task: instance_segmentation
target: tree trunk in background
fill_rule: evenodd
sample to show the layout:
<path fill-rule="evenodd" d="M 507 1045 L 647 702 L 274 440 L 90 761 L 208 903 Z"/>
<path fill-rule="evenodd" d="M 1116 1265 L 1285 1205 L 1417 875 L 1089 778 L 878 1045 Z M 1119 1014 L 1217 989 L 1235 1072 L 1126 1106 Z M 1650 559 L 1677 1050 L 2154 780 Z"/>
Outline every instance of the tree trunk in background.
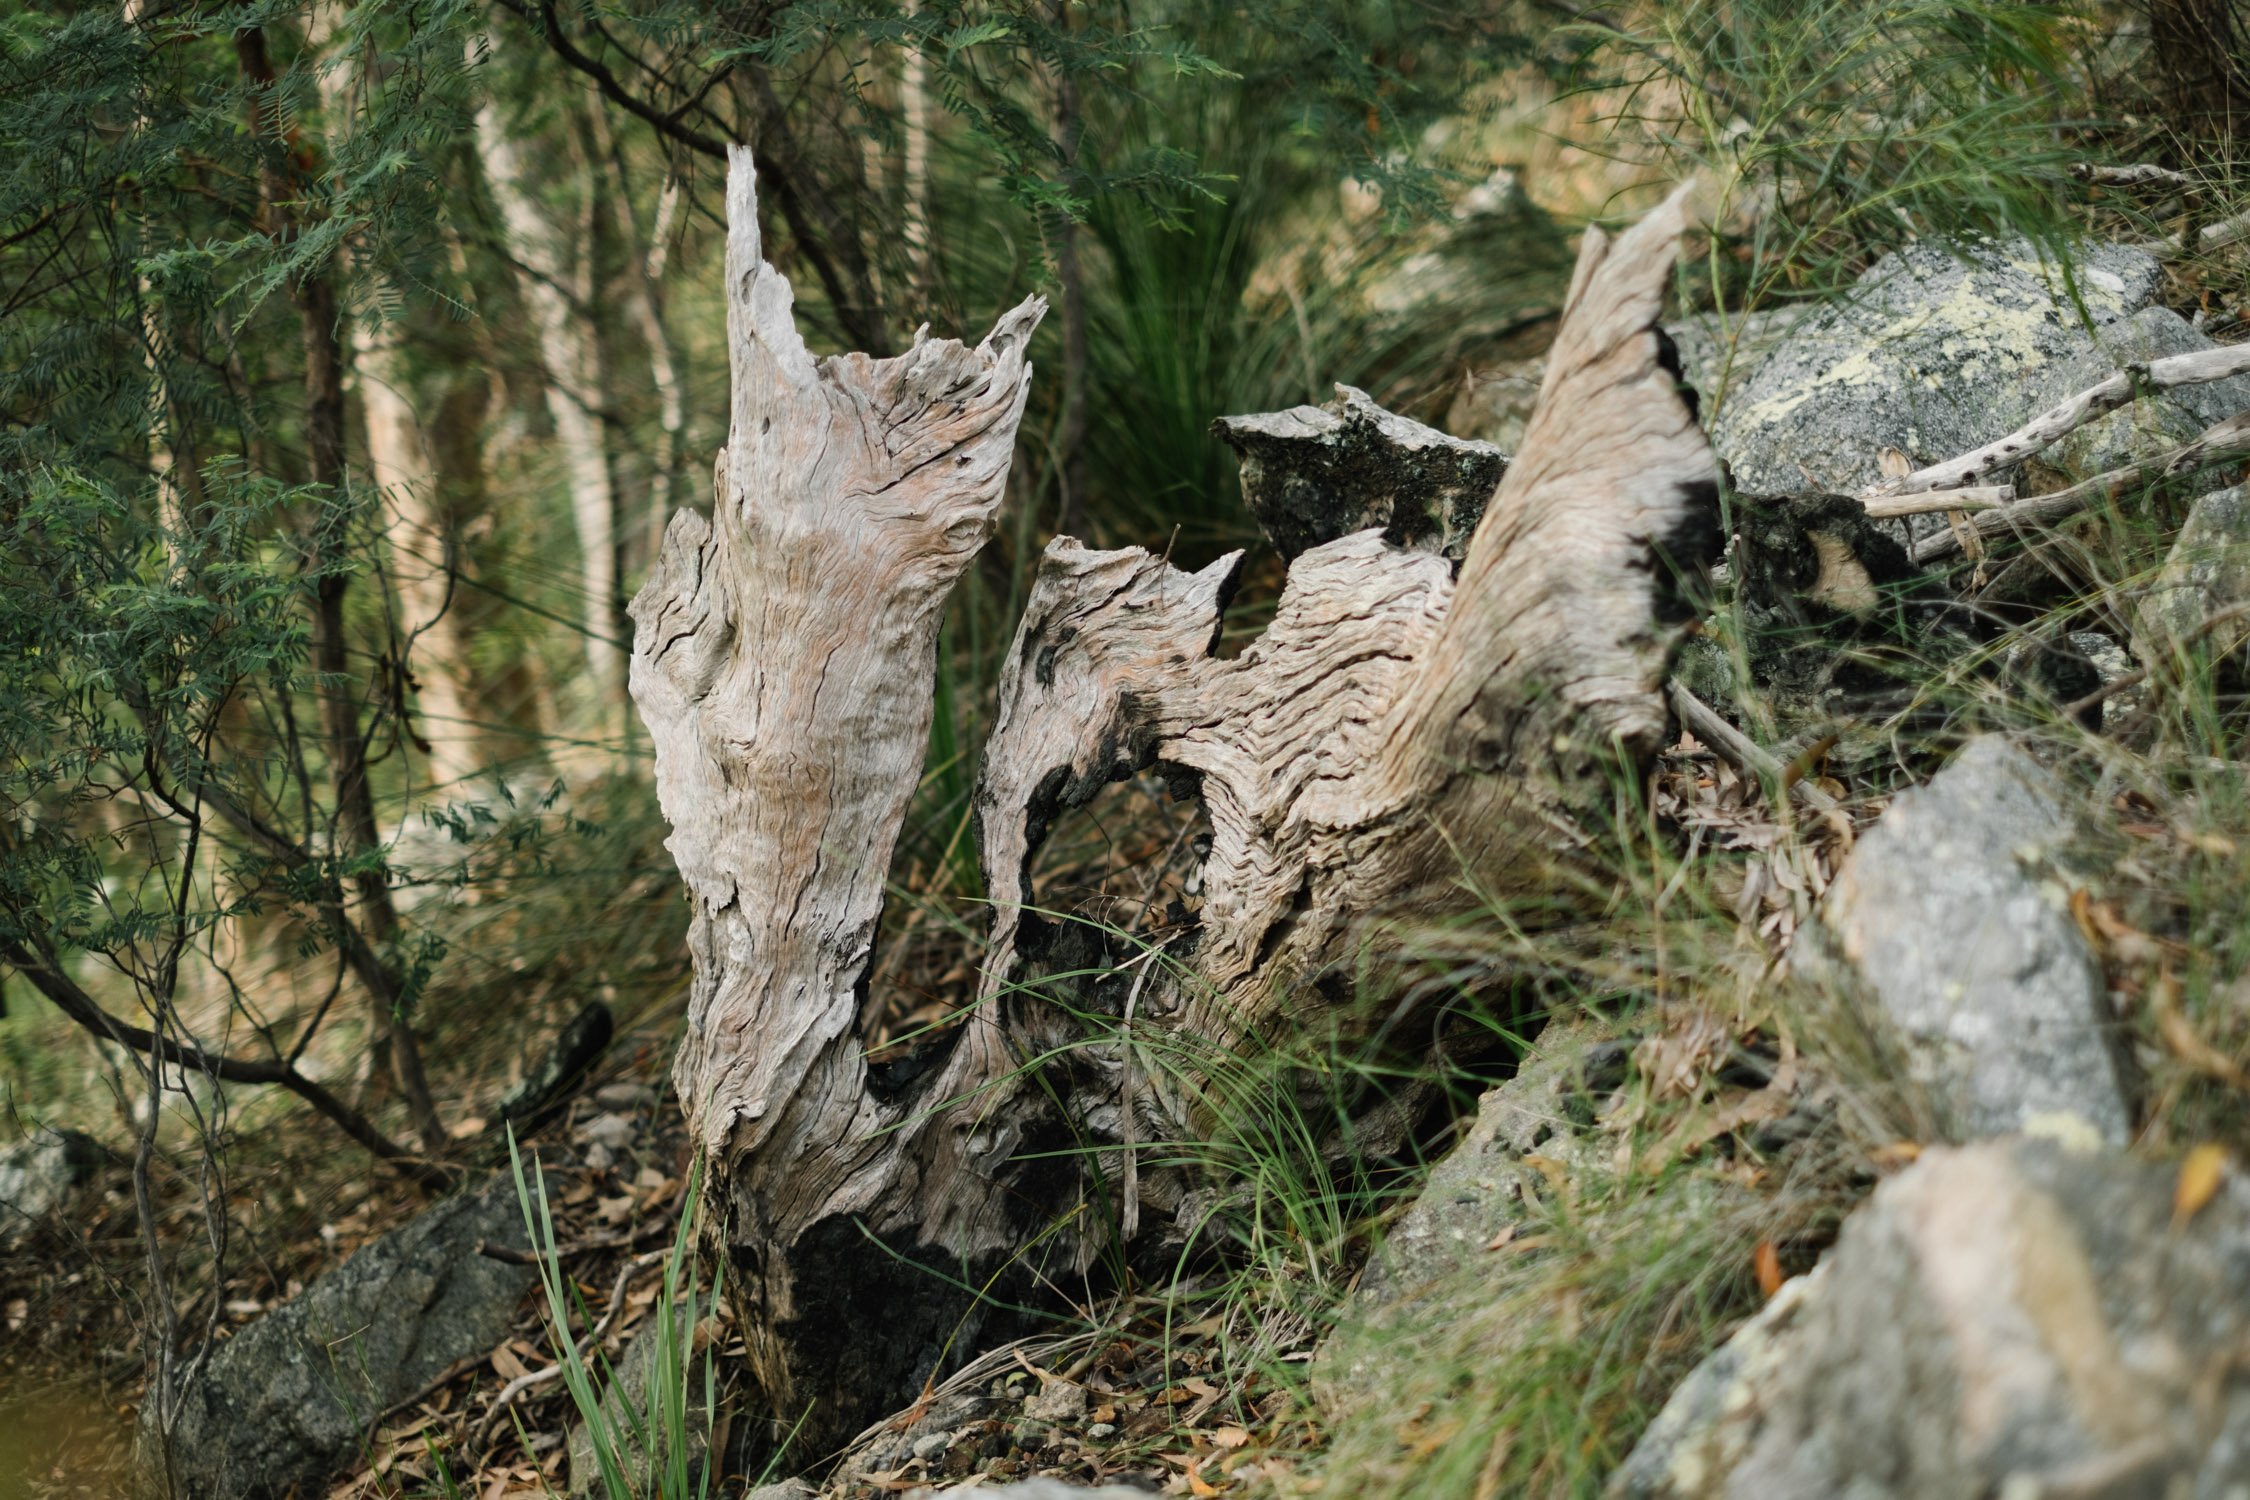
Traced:
<path fill-rule="evenodd" d="M 342 569 L 323 572 L 315 584 L 312 627 L 313 659 L 324 682 L 320 695 L 324 735 L 335 799 L 333 837 L 339 854 L 348 858 L 382 846 L 368 773 L 368 749 L 351 668 L 345 609 L 351 574 Z M 316 562 L 329 552 L 348 494 L 345 434 L 344 365 L 333 277 L 325 268 L 292 284 L 304 356 L 304 435 L 313 482 L 324 491 L 332 512 L 316 517 L 310 534 Z M 380 959 L 362 976 L 369 980 L 374 1030 L 428 1152 L 441 1156 L 449 1142 L 429 1089 L 411 1019 L 400 1008 L 396 974 Z M 253 26 L 235 32 L 236 51 L 243 75 L 251 82 L 250 128 L 270 141 L 262 189 L 273 233 L 287 239 L 299 230 L 288 207 L 302 197 L 290 175 L 290 164 L 301 161 L 301 143 L 272 138 L 275 81 L 262 28 Z M 385 872 L 370 867 L 353 878 L 366 935 L 377 953 L 396 939 L 399 925 Z"/>
<path fill-rule="evenodd" d="M 2158 94 L 2165 116 L 2163 123 L 2184 139 L 2189 157 L 2227 158 L 2250 105 L 2250 57 L 2246 57 L 2244 24 L 2239 0 L 2149 0 L 2150 31 Z"/>
<path fill-rule="evenodd" d="M 1043 309 L 1036 298 L 1004 316 L 979 348 L 928 341 L 893 359 L 812 359 L 792 322 L 789 283 L 761 260 L 752 161 L 737 151 L 728 186 L 732 423 L 711 518 L 676 516 L 656 570 L 634 601 L 633 690 L 652 737 L 656 779 L 691 908 L 695 987 L 674 1078 L 709 1177 L 753 1365 L 769 1406 L 817 1453 L 922 1386 L 946 1348 L 969 1349 L 986 1304 L 954 1287 L 994 1286 L 1000 1298 L 1085 1271 L 1113 1234 L 1090 1144 L 1110 1177 L 1132 1141 L 1193 1139 L 1203 1126 L 1176 1072 L 1193 1048 L 1231 1052 L 1337 1009 L 1323 984 L 1387 923 L 1441 920 L 1486 896 L 1567 904 L 1588 885 L 1587 848 L 1610 809 L 1618 764 L 1645 765 L 1668 729 L 1661 684 L 1685 618 L 1669 570 L 1706 563 L 1715 540 L 1715 461 L 1661 360 L 1655 326 L 1686 211 L 1678 196 L 1614 243 L 1589 229 L 1539 408 L 1455 575 L 1449 560 L 1361 531 L 1302 553 L 1264 637 L 1227 661 L 1209 655 L 1239 554 L 1190 576 L 1142 549 L 1093 553 L 1065 536 L 1050 545 L 1008 663 L 976 793 L 980 850 L 996 916 L 980 995 L 912 1079 L 871 1073 L 856 1019 L 894 847 L 928 745 L 938 624 L 948 592 L 991 531 L 1028 389 L 1024 347 Z M 1117 968 L 1066 1006 L 1028 984 L 1060 939 L 1028 882 L 1032 857 L 1056 815 L 1152 763 L 1197 786 L 1213 830 L 1194 935 L 1143 963 L 1122 1008 Z M 1186 1176 L 1150 1168 L 1136 1190 L 1148 1223 L 1168 1222 L 1185 1202 Z M 1170 1070 L 1133 1063 L 1144 1040 L 1165 1048 Z"/>
<path fill-rule="evenodd" d="M 624 287 L 626 310 L 643 342 L 658 403 L 659 435 L 650 468 L 647 524 L 642 564 L 652 563 L 675 502 L 674 485 L 685 429 L 685 391 L 675 347 L 663 320 L 658 291 L 665 244 L 681 198 L 677 181 L 668 178 L 660 194 L 650 240 L 645 246 L 633 214 L 624 163 L 600 99 L 590 100 L 589 115 L 596 152 L 615 186 L 605 182 L 599 196 L 611 204 L 618 234 L 630 264 Z"/>
<path fill-rule="evenodd" d="M 462 790 L 486 764 L 477 723 L 490 712 L 479 708 L 471 657 L 472 637 L 457 585 L 458 502 L 463 491 L 481 492 L 481 474 L 449 473 L 439 460 L 439 449 L 411 400 L 400 333 L 395 325 L 376 328 L 363 320 L 355 325 L 352 348 L 373 479 L 384 497 L 390 571 L 402 611 L 401 629 L 419 711 L 418 738 L 427 748 L 429 792 L 441 800 Z M 481 375 L 463 371 L 462 382 L 476 389 L 450 395 L 439 421 L 457 420 L 480 407 Z M 474 441 L 443 445 L 455 459 L 481 465 L 481 447 Z"/>
<path fill-rule="evenodd" d="M 904 52 L 901 77 L 901 100 L 904 142 L 902 170 L 903 201 L 902 232 L 910 276 L 905 306 L 919 306 L 928 296 L 930 288 L 930 193 L 929 170 L 930 121 L 926 63 L 919 46 L 908 46 Z M 905 11 L 910 16 L 918 14 L 917 0 L 906 0 Z"/>
<path fill-rule="evenodd" d="M 418 721 L 416 739 L 426 749 L 428 790 L 440 798 L 463 787 L 486 764 L 475 723 L 486 711 L 471 708 L 479 699 L 471 664 L 472 634 L 457 589 L 457 545 L 461 501 L 483 493 L 481 445 L 445 442 L 446 463 L 416 407 L 401 326 L 354 319 L 349 354 L 362 412 L 371 477 L 383 497 L 389 573 L 400 604 L 403 665 L 412 678 Z M 341 132 L 354 117 L 355 96 L 346 60 L 330 57 L 319 69 L 318 80 L 329 131 Z M 462 369 L 440 411 L 439 421 L 471 420 L 486 388 L 482 372 Z M 313 9 L 306 42 L 317 52 L 327 51 L 344 16 L 341 4 L 326 0 Z"/>
<path fill-rule="evenodd" d="M 190 427 L 184 422 L 173 392 L 170 369 L 175 350 L 150 277 L 143 271 L 136 276 L 137 303 L 144 346 L 144 360 L 150 377 L 148 460 L 157 484 L 160 523 L 167 532 L 177 532 L 203 508 L 202 472 Z M 126 0 L 121 16 L 127 27 L 138 27 L 146 14 L 146 0 Z M 136 118 L 135 130 L 146 130 L 146 116 Z"/>
<path fill-rule="evenodd" d="M 597 344 L 585 304 L 590 293 L 591 245 L 582 237 L 574 247 L 537 202 L 537 186 L 495 103 L 487 100 L 476 116 L 477 147 L 512 250 L 524 270 L 517 280 L 536 327 L 547 397 L 581 554 L 580 584 L 586 657 L 597 701 L 605 711 L 623 692 L 617 510 L 600 416 Z M 582 161 L 575 168 L 590 204 L 591 187 Z"/>

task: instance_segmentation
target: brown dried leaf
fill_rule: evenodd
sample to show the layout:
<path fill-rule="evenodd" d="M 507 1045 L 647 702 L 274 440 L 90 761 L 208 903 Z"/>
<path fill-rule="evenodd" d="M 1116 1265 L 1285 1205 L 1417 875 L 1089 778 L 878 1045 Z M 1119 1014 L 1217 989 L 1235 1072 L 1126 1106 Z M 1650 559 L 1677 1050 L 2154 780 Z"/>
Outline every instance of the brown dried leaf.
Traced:
<path fill-rule="evenodd" d="M 2215 1197 L 2223 1184 L 2232 1161 L 2226 1147 L 2207 1141 L 2191 1149 L 2182 1161 L 2175 1190 L 2172 1226 L 2175 1231 L 2183 1227 Z"/>
<path fill-rule="evenodd" d="M 1771 1239 L 1761 1240 L 1756 1248 L 1753 1258 L 1754 1273 L 1763 1296 L 1769 1299 L 1779 1292 L 1786 1279 L 1780 1267 L 1777 1248 Z"/>

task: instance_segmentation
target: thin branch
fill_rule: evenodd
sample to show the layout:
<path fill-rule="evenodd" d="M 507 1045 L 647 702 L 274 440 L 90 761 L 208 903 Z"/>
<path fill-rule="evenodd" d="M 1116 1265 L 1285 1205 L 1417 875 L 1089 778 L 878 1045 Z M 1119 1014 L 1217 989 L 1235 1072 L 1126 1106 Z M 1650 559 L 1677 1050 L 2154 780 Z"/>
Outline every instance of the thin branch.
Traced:
<path fill-rule="evenodd" d="M 2013 485 L 1991 485 L 1939 490 L 1901 496 L 1872 498 L 1863 502 L 1867 515 L 1873 519 L 1894 519 L 1914 515 L 1950 511 L 1979 511 L 2013 503 L 2017 497 Z"/>
<path fill-rule="evenodd" d="M 2195 191 L 2204 186 L 2198 179 L 2188 174 L 2149 163 L 2115 166 L 2081 162 L 2070 167 L 2070 175 L 2080 181 L 2102 186 L 2124 187 L 2157 186 L 2184 191 Z"/>
<path fill-rule="evenodd" d="M 789 224 L 798 249 L 820 280 L 846 336 L 865 351 L 880 354 L 888 345 L 880 323 L 874 320 L 871 297 L 853 293 L 830 251 L 843 256 L 858 283 L 866 285 L 864 258 L 826 193 L 804 179 L 801 158 L 768 84 L 756 78 L 762 139 L 757 164 L 758 176 Z M 503 7 L 536 29 L 559 58 L 591 79 L 603 96 L 665 137 L 700 154 L 725 161 L 727 144 L 633 94 L 604 62 L 580 48 L 563 29 L 552 3 L 527 4 L 522 0 L 496 0 Z M 831 240 L 811 233 L 816 217 Z M 729 82 L 741 76 L 729 71 Z"/>
<path fill-rule="evenodd" d="M 2141 484 L 2233 460 L 2250 459 L 2250 410 L 2214 425 L 2193 442 L 2105 473 L 2054 493 L 1977 513 L 1962 526 L 1923 538 L 1913 547 L 1912 560 L 1919 565 L 1946 559 L 1962 549 L 1962 532 L 1984 537 L 2023 533 L 2025 527 L 2045 528 L 2100 503 L 2114 501 Z"/>
<path fill-rule="evenodd" d="M 224 1082 L 279 1086 L 299 1096 L 377 1157 L 397 1165 L 428 1187 L 448 1186 L 451 1178 L 438 1166 L 398 1145 L 363 1115 L 289 1063 L 246 1058 L 210 1051 L 191 1041 L 160 1036 L 112 1016 L 70 978 L 57 960 L 36 953 L 16 940 L 0 939 L 0 958 L 18 970 L 67 1017 L 93 1035 L 158 1059 L 162 1063 L 197 1071 Z"/>
<path fill-rule="evenodd" d="M 2128 366 L 2098 384 L 2076 394 L 2039 415 L 2015 431 L 1966 454 L 1861 491 L 1863 500 L 1960 487 L 2021 462 L 2098 418 L 2128 404 L 2142 391 L 2159 392 L 2226 379 L 2250 372 L 2250 342 L 2207 349 Z"/>
<path fill-rule="evenodd" d="M 1817 811 L 1832 811 L 1842 806 L 1837 799 L 1800 776 L 1792 779 L 1789 767 L 1727 721 L 1677 680 L 1668 683 L 1668 696 L 1684 727 L 1740 770 L 1770 784 L 1786 787 Z"/>

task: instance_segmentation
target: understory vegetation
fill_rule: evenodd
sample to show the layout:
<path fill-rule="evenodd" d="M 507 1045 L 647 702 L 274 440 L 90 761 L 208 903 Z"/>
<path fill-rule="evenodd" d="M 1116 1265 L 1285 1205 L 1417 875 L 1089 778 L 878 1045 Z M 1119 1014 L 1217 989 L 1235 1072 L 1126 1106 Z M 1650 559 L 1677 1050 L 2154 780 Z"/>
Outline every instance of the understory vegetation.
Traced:
<path fill-rule="evenodd" d="M 0 1238 L 0 1497 L 120 1493 L 142 1411 L 164 1422 L 222 1340 L 460 1181 L 510 1174 L 540 1278 L 509 1342 L 367 1421 L 341 1497 L 564 1493 L 570 1428 L 593 1413 L 603 1495 L 729 1495 L 795 1473 L 858 1495 L 969 1477 L 939 1458 L 873 1475 L 792 1443 L 806 1413 L 769 1409 L 742 1373 L 738 1269 L 697 1250 L 708 1201 L 667 1078 L 689 987 L 688 921 L 624 673 L 631 596 L 676 508 L 706 506 L 728 419 L 723 145 L 756 142 L 767 246 L 817 354 L 904 351 L 920 328 L 971 339 L 1031 292 L 1051 299 L 997 534 L 947 605 L 929 750 L 894 860 L 859 1025 L 872 1063 L 911 1078 L 926 1041 L 966 1023 L 989 914 L 972 798 L 1001 666 L 1048 539 L 1145 545 L 1193 566 L 1251 549 L 1219 649 L 1238 653 L 1271 618 L 1283 568 L 1251 519 L 1215 417 L 1326 401 L 1341 381 L 1428 425 L 1513 446 L 1587 226 L 1624 224 L 1699 173 L 1718 207 L 1675 279 L 1675 313 L 1713 331 L 1703 422 L 1725 412 L 1735 345 L 1833 299 L 1889 251 L 1933 237 L 2026 238 L 2072 278 L 2089 241 L 2150 242 L 2165 256 L 2159 300 L 2223 343 L 2250 336 L 2250 195 L 2231 112 L 2190 114 L 2142 6 L 2002 0 L 1652 0 L 1632 4 L 1022 3 L 48 3 L 8 0 L 0 38 L 0 1141 L 70 1130 L 96 1153 L 68 1207 Z M 925 1393 L 1091 1391 L 1060 1431 L 996 1436 L 975 1471 L 1148 1479 L 1173 1493 L 1433 1497 L 1596 1495 L 1680 1379 L 1821 1252 L 1875 1184 L 1946 1133 L 1894 1055 L 1785 950 L 1882 807 L 1980 731 L 2009 732 L 2106 813 L 2072 900 L 2144 1070 L 2137 1151 L 2250 1150 L 2250 717 L 2239 637 L 2214 622 L 2123 682 L 2057 688 L 2021 663 L 2072 631 L 2127 639 L 2204 472 L 2151 475 L 2053 533 L 1926 569 L 1873 612 L 1919 622 L 1930 576 L 1977 575 L 1942 651 L 1915 628 L 1794 639 L 1717 580 L 1694 632 L 1706 695 L 1768 755 L 1756 762 L 1683 732 L 1647 779 L 1621 774 L 1576 925 L 1490 897 L 1470 917 L 1372 934 L 1337 1019 L 1216 1056 L 1088 1012 L 1077 1023 L 1192 1100 L 1193 1138 L 1056 1144 L 1101 1185 L 1075 1212 L 1138 1227 L 1137 1174 L 1182 1168 L 1201 1184 L 1177 1241 L 1002 1310 L 1017 1343 L 960 1349 Z M 1523 1222 L 1479 1253 L 1477 1315 L 1433 1321 L 1355 1298 L 1432 1163 L 1474 1126 L 1478 1098 L 1574 1027 L 1615 1042 L 1576 1149 L 1531 1161 Z M 1059 822 L 1034 872 L 1047 919 L 1099 928 L 1135 973 L 1174 962 L 1210 827 L 1150 772 Z M 1752 658 L 1830 652 L 1887 684 L 1880 711 L 1820 722 L 1769 700 Z M 654 1380 L 622 1414 L 599 1395 L 632 1334 L 654 1328 Z"/>

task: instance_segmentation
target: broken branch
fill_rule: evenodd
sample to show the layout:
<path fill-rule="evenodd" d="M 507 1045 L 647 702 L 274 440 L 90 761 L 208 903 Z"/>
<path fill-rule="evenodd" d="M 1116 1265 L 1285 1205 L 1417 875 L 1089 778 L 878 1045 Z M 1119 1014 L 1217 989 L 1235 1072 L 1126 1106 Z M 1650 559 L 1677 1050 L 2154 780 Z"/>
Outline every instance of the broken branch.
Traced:
<path fill-rule="evenodd" d="M 2140 485 L 2160 478 L 2173 477 L 2215 464 L 2250 458 L 2250 412 L 2244 412 L 2212 426 L 2194 441 L 2056 492 L 1979 513 L 1968 519 L 1964 529 L 1977 536 L 2023 535 L 2026 529 L 2045 527 L 2069 518 L 2098 503 L 2113 502 Z M 1911 555 L 1916 565 L 1940 561 L 1963 549 L 1958 529 L 1925 537 L 1915 544 Z"/>
<path fill-rule="evenodd" d="M 2157 392 L 2226 379 L 2250 371 L 2250 342 L 2191 352 L 2127 367 L 2098 384 L 2068 398 L 2011 433 L 1959 457 L 1862 490 L 1863 500 L 1961 487 L 2023 461 L 2089 423 L 2130 403 L 2141 390 Z"/>

